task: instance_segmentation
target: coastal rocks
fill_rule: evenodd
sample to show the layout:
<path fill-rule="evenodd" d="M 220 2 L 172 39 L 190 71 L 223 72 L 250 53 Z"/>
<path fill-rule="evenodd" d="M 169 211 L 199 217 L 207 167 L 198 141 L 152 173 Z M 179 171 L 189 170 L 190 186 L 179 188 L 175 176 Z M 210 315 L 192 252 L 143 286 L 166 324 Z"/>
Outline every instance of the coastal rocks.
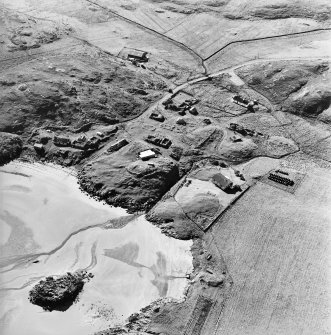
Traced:
<path fill-rule="evenodd" d="M 45 280 L 41 280 L 29 293 L 29 299 L 31 303 L 42 307 L 44 310 L 49 311 L 57 310 L 64 311 L 68 309 L 73 303 L 76 299 L 80 292 L 81 292 L 86 281 L 93 277 L 93 275 L 89 274 L 85 271 L 79 271 L 72 273 L 68 273 L 62 276 L 55 278 L 51 276 L 46 278 Z"/>
<path fill-rule="evenodd" d="M 10 133 L 0 132 L 0 166 L 8 163 L 12 160 L 16 158 L 21 154 L 22 148 L 22 141 L 20 137 L 16 135 Z"/>
<path fill-rule="evenodd" d="M 199 274 L 198 278 L 201 284 L 201 285 L 205 285 L 213 287 L 218 287 L 222 285 L 224 283 L 225 279 L 225 275 L 221 274 L 218 275 L 213 273 L 203 271 Z"/>

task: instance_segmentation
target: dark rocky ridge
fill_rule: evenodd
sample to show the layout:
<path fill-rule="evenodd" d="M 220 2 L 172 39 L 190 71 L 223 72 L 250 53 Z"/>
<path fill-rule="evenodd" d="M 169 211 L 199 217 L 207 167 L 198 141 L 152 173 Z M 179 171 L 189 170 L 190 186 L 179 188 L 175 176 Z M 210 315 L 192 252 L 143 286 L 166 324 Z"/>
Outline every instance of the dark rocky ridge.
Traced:
<path fill-rule="evenodd" d="M 314 118 L 329 108 L 331 101 L 331 91 L 328 82 L 330 75 L 329 63 L 324 61 L 304 62 L 306 61 L 277 61 L 275 62 L 266 62 L 262 64 L 245 66 L 238 69 L 238 75 L 246 81 L 250 87 L 259 92 L 284 111 L 303 116 Z M 323 81 L 319 80 L 323 76 Z"/>
<path fill-rule="evenodd" d="M 27 135 L 35 128 L 51 126 L 64 127 L 71 129 L 78 129 L 88 123 L 107 125 L 130 120 L 139 115 L 153 102 L 159 98 L 162 90 L 166 88 L 166 83 L 145 71 L 138 71 L 131 66 L 122 63 L 97 49 L 82 45 L 72 50 L 68 50 L 68 54 L 49 55 L 46 59 L 30 61 L 28 66 L 20 65 L 3 72 L 0 78 L 0 108 L 1 112 L 0 121 L 0 131 L 10 132 Z M 144 91 L 144 95 L 136 93 L 133 89 Z"/>

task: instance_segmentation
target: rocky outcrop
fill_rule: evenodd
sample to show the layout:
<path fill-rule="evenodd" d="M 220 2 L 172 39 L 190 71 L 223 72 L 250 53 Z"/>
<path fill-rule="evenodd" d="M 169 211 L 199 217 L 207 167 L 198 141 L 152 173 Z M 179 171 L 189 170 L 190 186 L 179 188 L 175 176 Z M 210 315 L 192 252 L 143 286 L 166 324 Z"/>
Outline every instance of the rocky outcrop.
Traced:
<path fill-rule="evenodd" d="M 30 66 L 18 65 L 0 73 L 0 131 L 10 132 L 29 136 L 34 129 L 42 127 L 49 128 L 55 126 L 59 129 L 63 128 L 75 132 L 87 124 L 109 125 L 131 119 L 141 114 L 151 103 L 159 98 L 162 90 L 166 88 L 166 84 L 155 76 L 147 72 L 138 74 L 135 69 L 112 58 L 94 48 L 83 45 L 72 50 L 66 55 L 51 56 L 41 61 L 32 60 Z M 149 94 L 143 95 L 131 92 L 132 88 L 146 91 Z M 89 57 L 92 52 L 99 52 L 99 57 Z"/>
<path fill-rule="evenodd" d="M 289 2 L 279 0 L 275 0 L 271 3 L 264 1 L 255 1 L 248 6 L 243 6 L 240 11 L 235 11 L 230 5 L 224 13 L 224 16 L 229 19 L 233 19 L 268 20 L 272 20 L 294 18 L 311 19 L 322 22 L 330 19 L 330 7 L 328 2 L 324 0 L 316 0 L 313 4 L 305 0 L 296 1 L 296 0 Z"/>
<path fill-rule="evenodd" d="M 49 311 L 58 310 L 63 311 L 69 308 L 76 299 L 79 294 L 82 291 L 85 281 L 92 277 L 92 274 L 87 274 L 86 271 L 78 271 L 72 274 L 73 273 L 68 273 L 62 276 L 55 278 L 51 276 L 46 278 L 45 280 L 41 280 L 29 293 L 29 299 L 31 303 L 42 307 L 44 310 Z"/>
<path fill-rule="evenodd" d="M 308 117 L 315 117 L 322 113 L 323 111 L 328 109 L 331 103 L 331 91 L 328 87 L 324 87 L 320 84 L 317 86 L 307 87 L 307 89 L 302 91 L 297 94 L 293 95 L 284 105 L 284 110 L 296 114 L 302 115 Z"/>
<path fill-rule="evenodd" d="M 178 165 L 170 159 L 160 156 L 147 161 L 143 161 L 138 158 L 139 152 L 148 148 L 147 143 L 136 142 L 123 148 L 117 152 L 105 155 L 85 165 L 79 174 L 80 185 L 84 190 L 100 199 L 105 200 L 108 204 L 125 208 L 132 212 L 137 211 L 150 209 L 179 179 L 179 174 Z"/>
<path fill-rule="evenodd" d="M 21 154 L 22 148 L 22 141 L 20 137 L 16 135 L 10 133 L 0 132 L 0 166 L 8 163 L 12 160 L 16 158 Z"/>

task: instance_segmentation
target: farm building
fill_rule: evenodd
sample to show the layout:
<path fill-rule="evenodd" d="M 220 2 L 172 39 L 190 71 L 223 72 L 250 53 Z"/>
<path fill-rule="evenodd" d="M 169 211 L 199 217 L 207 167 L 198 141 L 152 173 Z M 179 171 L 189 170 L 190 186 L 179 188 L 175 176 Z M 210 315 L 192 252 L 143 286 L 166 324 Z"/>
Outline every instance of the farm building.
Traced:
<path fill-rule="evenodd" d="M 87 147 L 87 143 L 86 141 L 82 141 L 74 140 L 72 143 L 72 147 L 80 150 L 85 150 Z"/>
<path fill-rule="evenodd" d="M 222 174 L 220 173 L 216 173 L 212 178 L 212 182 L 218 187 L 224 191 L 227 192 L 233 189 L 233 183 L 230 179 L 226 177 Z"/>
<path fill-rule="evenodd" d="M 148 160 L 152 158 L 155 158 L 156 156 L 155 152 L 149 149 L 149 150 L 144 151 L 139 153 L 139 157 L 143 160 Z"/>
<path fill-rule="evenodd" d="M 130 52 L 128 54 L 128 59 L 135 60 L 141 62 L 146 62 L 148 61 L 147 52 L 138 50 L 130 50 Z"/>
<path fill-rule="evenodd" d="M 55 145 L 57 146 L 61 146 L 66 147 L 64 146 L 69 146 L 71 145 L 71 141 L 70 138 L 65 137 L 61 136 L 54 136 L 54 140 L 53 140 Z"/>
<path fill-rule="evenodd" d="M 167 138 L 163 137 L 159 137 L 151 135 L 149 135 L 145 138 L 145 142 L 146 141 L 153 144 L 167 149 L 171 146 L 172 142 L 172 141 Z"/>
<path fill-rule="evenodd" d="M 126 139 L 122 139 L 110 145 L 107 151 L 110 152 L 118 151 L 120 149 L 125 146 L 129 143 Z"/>

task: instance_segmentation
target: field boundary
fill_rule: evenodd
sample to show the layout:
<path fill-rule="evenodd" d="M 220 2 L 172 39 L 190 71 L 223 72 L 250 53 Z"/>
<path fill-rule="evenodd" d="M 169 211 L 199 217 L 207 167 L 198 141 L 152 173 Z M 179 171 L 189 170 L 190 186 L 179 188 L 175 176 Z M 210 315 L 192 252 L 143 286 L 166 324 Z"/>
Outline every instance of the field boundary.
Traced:
<path fill-rule="evenodd" d="M 204 229 L 203 227 L 203 231 L 206 233 L 209 229 L 211 227 L 215 224 L 215 222 L 219 220 L 223 214 L 229 210 L 233 205 L 235 203 L 254 185 L 244 184 L 245 188 L 237 197 L 232 200 L 230 204 L 226 207 L 215 217 L 212 220 Z"/>

